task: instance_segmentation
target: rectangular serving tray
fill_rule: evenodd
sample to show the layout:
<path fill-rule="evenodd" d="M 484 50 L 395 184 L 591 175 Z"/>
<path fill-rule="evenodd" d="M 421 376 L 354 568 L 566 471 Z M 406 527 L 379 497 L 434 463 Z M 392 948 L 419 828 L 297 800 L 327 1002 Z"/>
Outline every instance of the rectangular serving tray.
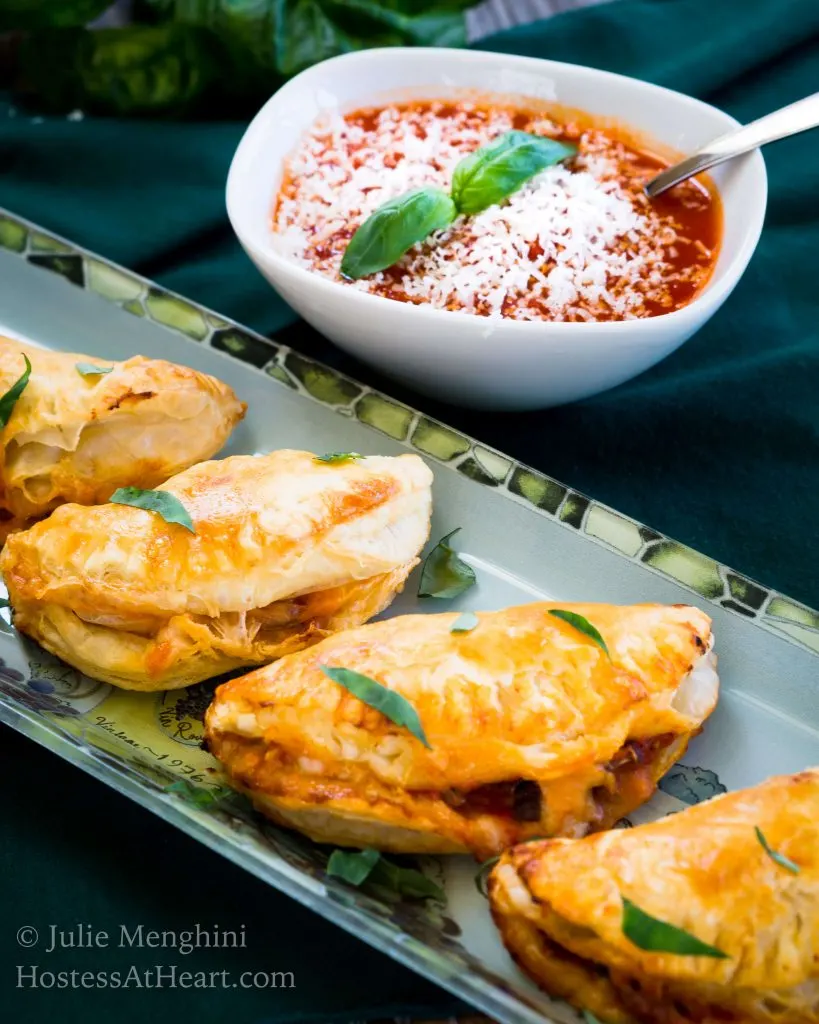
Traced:
<path fill-rule="evenodd" d="M 232 386 L 250 409 L 223 454 L 258 453 L 284 447 L 393 455 L 411 449 L 425 458 L 435 472 L 433 540 L 460 526 L 459 547 L 476 569 L 479 584 L 449 607 L 488 610 L 541 598 L 629 603 L 647 601 L 696 604 L 713 617 L 722 682 L 721 703 L 684 760 L 667 774 L 655 799 L 624 825 L 648 819 L 779 773 L 819 764 L 819 613 L 788 599 L 428 417 L 0 209 L 0 332 L 50 348 L 118 360 L 139 354 L 170 359 L 218 376 Z M 580 1018 L 568 1005 L 549 1000 L 521 975 L 502 948 L 474 882 L 476 864 L 467 857 L 422 858 L 419 866 L 446 887 L 446 904 L 412 902 L 352 889 L 324 875 L 328 850 L 263 821 L 226 788 L 215 761 L 200 749 L 202 716 L 213 688 L 211 684 L 160 694 L 130 693 L 90 680 L 15 633 L 8 608 L 0 600 L 0 719 L 145 806 L 267 882 L 506 1024 L 535 1024 L 546 1018 L 570 1024 Z M 414 578 L 387 614 L 434 610 L 417 604 Z"/>

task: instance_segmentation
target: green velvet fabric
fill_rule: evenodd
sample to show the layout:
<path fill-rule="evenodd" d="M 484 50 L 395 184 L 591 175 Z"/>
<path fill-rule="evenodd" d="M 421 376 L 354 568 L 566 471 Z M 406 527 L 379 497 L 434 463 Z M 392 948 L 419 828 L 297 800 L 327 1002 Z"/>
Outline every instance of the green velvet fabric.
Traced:
<path fill-rule="evenodd" d="M 6 730 L 1 748 L 5 774 L 0 841 L 0 889 L 5 925 L 0 931 L 4 1019 L 137 1022 L 197 1024 L 364 1020 L 401 1013 L 418 1017 L 452 1012 L 453 1000 L 46 753 Z M 672 357 L 636 380 L 586 402 L 546 412 L 510 415 L 465 412 L 404 392 L 400 398 L 796 598 L 818 606 L 816 513 L 819 488 L 819 336 L 816 276 L 819 269 L 819 131 L 779 143 L 765 152 L 770 178 L 769 214 L 760 246 L 742 282 L 714 320 Z M 395 394 L 398 390 L 323 341 L 295 319 L 253 268 L 231 235 L 224 211 L 224 180 L 242 123 L 179 124 L 82 119 L 35 119 L 0 105 L 0 204 L 249 325 Z M 812 0 L 619 0 L 503 34 L 481 44 L 489 48 L 598 66 L 661 83 L 712 101 L 744 122 L 816 90 L 819 79 L 819 4 Z M 14 988 L 14 964 L 58 967 L 56 957 L 26 955 L 13 941 L 19 926 L 83 923 L 111 931 L 133 920 L 159 930 L 208 923 L 248 926 L 248 951 L 189 957 L 191 969 L 293 969 L 297 987 L 273 992 L 27 991 Z M 163 962 L 112 950 L 61 954 L 59 968 L 114 969 L 130 962 Z"/>

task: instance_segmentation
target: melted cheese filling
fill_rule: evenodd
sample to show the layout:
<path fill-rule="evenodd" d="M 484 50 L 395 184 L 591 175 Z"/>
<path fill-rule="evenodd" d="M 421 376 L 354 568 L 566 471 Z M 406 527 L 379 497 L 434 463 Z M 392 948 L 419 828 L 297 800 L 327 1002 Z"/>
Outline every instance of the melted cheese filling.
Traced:
<path fill-rule="evenodd" d="M 607 764 L 593 766 L 587 771 L 547 783 L 522 778 L 481 786 L 469 791 L 450 790 L 440 795 L 457 812 L 467 816 L 485 814 L 507 817 L 519 822 L 538 822 L 545 835 L 582 835 L 588 827 L 606 828 L 650 798 L 660 777 L 685 749 L 691 735 L 668 732 L 657 735 L 630 739 Z M 718 683 L 714 657 L 709 649 L 698 660 L 671 696 L 671 708 L 699 722 L 713 704 Z"/>

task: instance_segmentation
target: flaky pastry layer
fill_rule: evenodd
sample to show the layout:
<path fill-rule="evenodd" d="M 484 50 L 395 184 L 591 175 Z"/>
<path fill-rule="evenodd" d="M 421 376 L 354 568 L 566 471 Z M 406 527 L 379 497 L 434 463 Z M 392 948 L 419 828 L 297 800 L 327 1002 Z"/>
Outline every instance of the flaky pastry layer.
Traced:
<path fill-rule="evenodd" d="M 148 490 L 190 466 L 215 454 L 224 444 L 235 425 L 243 418 L 246 407 L 228 386 L 213 377 L 173 363 L 139 356 L 120 362 L 45 350 L 0 336 L 0 396 L 22 376 L 27 355 L 32 368 L 27 385 L 16 402 L 7 425 L 0 429 L 0 539 L 69 501 L 88 505 L 106 501 L 118 487 L 135 486 Z M 76 366 L 81 363 L 113 368 L 109 373 L 82 375 Z"/>
<path fill-rule="evenodd" d="M 320 841 L 408 852 L 470 850 L 483 857 L 531 835 L 583 835 L 588 829 L 606 827 L 650 797 L 660 776 L 677 759 L 716 703 L 717 689 L 708 616 L 691 607 L 566 605 L 593 622 L 606 639 L 612 660 L 585 636 L 552 615 L 548 604 L 534 604 L 480 615 L 478 626 L 468 634 L 451 633 L 455 614 L 403 616 L 329 638 L 317 646 L 220 687 L 206 718 L 207 741 L 237 787 L 248 794 L 264 812 Z M 432 749 L 324 675 L 323 665 L 354 669 L 402 695 L 416 710 Z"/>
<path fill-rule="evenodd" d="M 240 666 L 263 663 L 314 643 L 336 630 L 357 626 L 384 609 L 404 582 L 428 536 L 431 505 L 431 472 L 417 456 L 375 457 L 333 465 L 318 463 L 310 452 L 280 451 L 264 456 L 238 456 L 197 465 L 166 482 L 161 489 L 177 497 L 192 517 L 195 533 L 142 509 L 120 504 L 61 506 L 45 521 L 9 537 L 0 560 L 18 628 L 87 674 L 130 689 L 162 689 L 184 686 Z"/>
<path fill-rule="evenodd" d="M 774 778 L 756 787 L 727 794 L 648 825 L 572 840 L 550 840 L 518 846 L 506 853 L 491 874 L 489 886 L 492 911 L 506 946 L 522 968 L 550 993 L 613 1024 L 725 1024 L 815 1024 L 819 1019 L 819 768 Z M 725 959 L 641 950 L 631 942 L 622 929 L 622 898 L 627 898 L 648 914 L 685 931 L 726 954 Z M 798 869 L 792 872 L 771 857 L 757 837 L 757 827 L 771 849 L 789 859 Z"/>

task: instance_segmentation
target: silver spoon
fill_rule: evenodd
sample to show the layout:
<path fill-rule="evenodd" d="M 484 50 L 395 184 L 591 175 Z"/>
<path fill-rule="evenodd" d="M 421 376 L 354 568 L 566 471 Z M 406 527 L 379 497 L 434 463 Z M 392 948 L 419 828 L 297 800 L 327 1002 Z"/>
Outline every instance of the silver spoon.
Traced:
<path fill-rule="evenodd" d="M 645 192 L 650 198 L 654 198 L 677 184 L 716 165 L 769 143 L 819 126 L 819 92 L 818 92 L 717 138 L 692 155 L 657 175 L 645 187 Z"/>

